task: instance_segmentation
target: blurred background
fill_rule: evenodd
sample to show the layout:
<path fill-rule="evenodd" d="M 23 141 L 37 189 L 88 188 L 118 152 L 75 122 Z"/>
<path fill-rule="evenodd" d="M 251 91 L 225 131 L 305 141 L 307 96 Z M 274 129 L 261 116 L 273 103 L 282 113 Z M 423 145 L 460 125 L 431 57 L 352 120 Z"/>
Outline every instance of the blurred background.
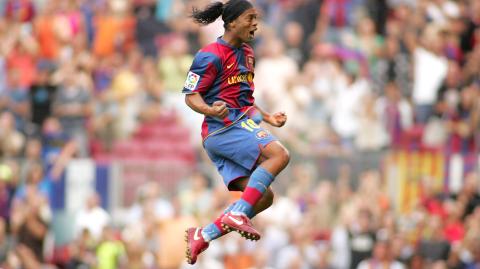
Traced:
<path fill-rule="evenodd" d="M 480 0 L 255 0 L 262 19 L 254 46 L 256 55 L 255 96 L 258 104 L 269 112 L 286 111 L 290 120 L 282 129 L 269 129 L 287 146 L 293 157 L 290 165 L 272 184 L 277 194 L 273 206 L 253 220 L 264 236 L 258 243 L 249 243 L 233 233 L 214 242 L 193 268 L 225 269 L 325 269 L 374 268 L 467 269 L 480 268 L 480 196 L 479 192 L 480 86 Z M 162 269 L 185 268 L 183 232 L 186 227 L 204 225 L 216 217 L 238 194 L 228 192 L 201 146 L 200 127 L 202 117 L 185 106 L 181 90 L 195 51 L 223 34 L 222 21 L 200 28 L 187 18 L 193 6 L 203 7 L 210 2 L 203 0 L 1 0 L 0 9 L 0 267 L 6 269 L 66 268 L 71 269 Z"/>

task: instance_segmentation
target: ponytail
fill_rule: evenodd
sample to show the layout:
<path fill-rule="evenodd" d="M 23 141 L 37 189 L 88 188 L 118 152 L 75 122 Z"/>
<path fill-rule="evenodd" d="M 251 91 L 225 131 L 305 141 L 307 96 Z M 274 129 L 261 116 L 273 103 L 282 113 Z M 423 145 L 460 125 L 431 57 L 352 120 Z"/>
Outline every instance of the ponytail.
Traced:
<path fill-rule="evenodd" d="M 197 23 L 203 25 L 207 25 L 213 22 L 223 14 L 224 6 L 225 5 L 221 2 L 214 2 L 206 7 L 204 10 L 199 10 L 195 8 L 194 7 L 191 16 L 194 20 Z"/>
<path fill-rule="evenodd" d="M 215 2 L 207 6 L 204 10 L 199 10 L 194 7 L 191 16 L 196 23 L 203 25 L 207 25 L 215 21 L 221 16 L 224 23 L 224 28 L 227 29 L 228 23 L 232 22 L 248 9 L 253 7 L 251 3 L 247 0 L 230 0 L 224 4 L 221 2 Z"/>

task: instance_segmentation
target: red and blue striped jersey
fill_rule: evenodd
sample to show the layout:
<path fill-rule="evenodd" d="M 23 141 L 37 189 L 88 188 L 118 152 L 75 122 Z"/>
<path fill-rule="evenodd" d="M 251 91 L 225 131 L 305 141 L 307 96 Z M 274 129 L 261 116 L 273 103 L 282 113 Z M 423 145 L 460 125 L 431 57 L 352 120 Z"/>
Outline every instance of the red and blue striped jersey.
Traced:
<path fill-rule="evenodd" d="M 222 101 L 226 103 L 229 113 L 227 117 L 223 119 L 206 116 L 202 125 L 202 135 L 203 139 L 214 133 L 218 132 L 233 124 L 249 112 L 253 112 L 254 99 L 253 95 L 254 87 L 253 79 L 254 75 L 254 64 L 255 62 L 253 49 L 249 45 L 244 43 L 241 47 L 235 47 L 230 45 L 221 38 L 218 38 L 216 42 L 210 44 L 203 48 L 196 54 L 188 75 L 182 92 L 186 94 L 199 93 L 207 104 L 211 105 L 216 101 Z"/>

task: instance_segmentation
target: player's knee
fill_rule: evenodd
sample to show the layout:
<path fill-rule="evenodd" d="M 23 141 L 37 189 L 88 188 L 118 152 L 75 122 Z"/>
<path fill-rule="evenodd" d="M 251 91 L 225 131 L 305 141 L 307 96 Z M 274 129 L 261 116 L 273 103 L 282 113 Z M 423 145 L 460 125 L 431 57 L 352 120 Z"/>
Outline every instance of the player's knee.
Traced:
<path fill-rule="evenodd" d="M 281 164 L 285 167 L 289 163 L 290 159 L 290 154 L 288 150 L 284 147 L 281 147 L 281 148 L 278 152 L 277 156 L 280 160 Z"/>

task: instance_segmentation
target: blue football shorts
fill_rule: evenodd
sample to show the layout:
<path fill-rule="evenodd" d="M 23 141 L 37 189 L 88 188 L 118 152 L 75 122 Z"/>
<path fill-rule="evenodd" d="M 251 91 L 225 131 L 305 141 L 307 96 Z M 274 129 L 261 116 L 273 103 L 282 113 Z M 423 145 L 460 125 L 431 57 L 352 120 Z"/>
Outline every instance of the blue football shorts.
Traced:
<path fill-rule="evenodd" d="M 236 179 L 250 176 L 256 166 L 257 161 L 261 153 L 261 149 L 270 143 L 278 140 L 277 138 L 261 127 L 248 117 L 244 117 L 233 125 L 220 132 L 208 137 L 204 142 L 204 147 L 208 155 L 217 168 L 224 181 L 225 185 L 230 189 L 229 184 Z"/>

